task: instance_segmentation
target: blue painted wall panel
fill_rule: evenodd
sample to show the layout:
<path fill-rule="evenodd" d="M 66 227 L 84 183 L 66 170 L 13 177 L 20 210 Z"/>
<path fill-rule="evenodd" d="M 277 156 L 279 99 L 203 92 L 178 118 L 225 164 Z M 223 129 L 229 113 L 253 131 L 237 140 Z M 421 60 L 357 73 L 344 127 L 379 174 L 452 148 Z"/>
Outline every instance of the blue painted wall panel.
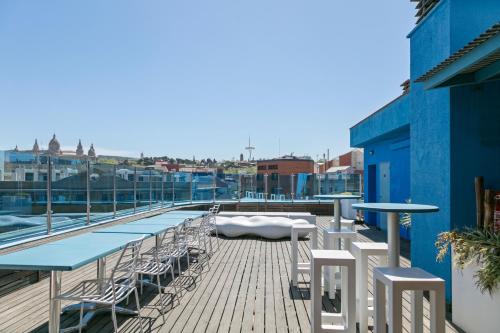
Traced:
<path fill-rule="evenodd" d="M 411 88 L 410 98 L 411 148 L 410 156 L 411 178 L 410 182 L 412 201 L 416 203 L 437 205 L 440 209 L 439 213 L 423 214 L 414 214 L 412 218 L 411 243 L 412 266 L 419 267 L 443 278 L 447 281 L 451 281 L 451 269 L 449 257 L 442 263 L 436 263 L 436 250 L 434 244 L 439 233 L 450 229 L 450 127 L 450 104 L 449 89 L 443 89 L 424 91 L 421 84 L 414 83 Z M 410 76 L 412 82 L 418 77 L 449 56 L 451 51 L 450 40 L 450 0 L 443 0 L 435 9 L 420 25 L 411 35 Z M 451 297 L 451 285 L 447 282 L 447 296 Z"/>
<path fill-rule="evenodd" d="M 350 138 L 351 146 L 356 147 L 361 147 L 372 141 L 384 139 L 386 137 L 390 137 L 392 132 L 396 132 L 400 131 L 409 125 L 409 99 L 407 95 L 402 95 L 367 118 L 351 128 L 350 133 Z"/>
<path fill-rule="evenodd" d="M 476 218 L 475 209 L 474 176 L 484 176 L 486 188 L 500 189 L 500 81 L 477 85 L 452 88 L 451 93 L 452 112 L 451 117 L 452 138 L 451 153 L 451 214 L 452 228 L 458 228 L 466 226 L 474 227 Z"/>
<path fill-rule="evenodd" d="M 375 199 L 367 198 L 367 202 L 375 202 L 379 201 L 380 189 L 380 163 L 386 162 L 390 162 L 390 202 L 405 202 L 410 196 L 410 151 L 409 130 L 406 126 L 406 130 L 391 139 L 384 140 L 364 146 L 364 166 L 366 171 L 374 164 L 376 169 L 375 178 Z M 387 229 L 385 221 L 382 221 L 379 214 L 365 214 L 366 224 L 375 225 L 384 230 Z M 365 188 L 370 189 L 370 175 L 364 178 Z M 410 235 L 407 229 L 403 229 L 400 236 L 409 239 Z"/>
<path fill-rule="evenodd" d="M 451 299 L 451 261 L 449 257 L 442 263 L 436 263 L 436 250 L 434 244 L 439 233 L 463 226 L 473 226 L 475 221 L 474 176 L 484 175 L 486 187 L 500 189 L 500 82 L 496 81 L 466 87 L 444 88 L 424 91 L 422 85 L 413 81 L 468 43 L 500 20 L 500 0 L 473 1 L 469 0 L 441 0 L 435 7 L 410 34 L 410 74 L 411 86 L 409 94 L 395 101 L 358 124 L 351 129 L 351 146 L 365 147 L 365 171 L 371 165 L 378 166 L 383 161 L 391 162 L 391 201 L 402 202 L 410 196 L 413 203 L 432 204 L 440 207 L 440 212 L 429 214 L 414 214 L 411 231 L 411 254 L 413 266 L 420 267 L 446 280 L 447 298 Z M 371 193 L 368 179 L 364 179 L 366 192 Z M 379 185 L 376 181 L 375 192 L 379 193 Z M 401 229 L 402 236 L 409 231 Z M 409 145 L 404 141 L 409 137 Z"/>

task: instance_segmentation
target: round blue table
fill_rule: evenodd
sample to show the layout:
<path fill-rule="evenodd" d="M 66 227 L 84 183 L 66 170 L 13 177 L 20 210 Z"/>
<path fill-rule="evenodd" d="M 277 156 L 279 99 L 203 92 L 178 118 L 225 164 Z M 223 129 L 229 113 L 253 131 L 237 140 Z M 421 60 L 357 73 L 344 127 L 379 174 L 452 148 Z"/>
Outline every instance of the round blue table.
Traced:
<path fill-rule="evenodd" d="M 358 203 L 351 206 L 355 209 L 373 212 L 382 212 L 388 214 L 387 226 L 388 238 L 388 267 L 399 267 L 400 244 L 399 229 L 399 213 L 427 213 L 440 211 L 439 210 L 438 206 L 416 204 L 396 203 Z"/>
<path fill-rule="evenodd" d="M 341 224 L 340 205 L 340 201 L 344 199 L 358 199 L 362 197 L 359 195 L 337 194 L 333 194 L 331 195 L 315 195 L 314 197 L 315 199 L 324 200 L 333 200 L 334 202 L 334 221 L 333 225 L 330 226 L 330 228 L 336 231 L 340 231 L 341 229 Z"/>

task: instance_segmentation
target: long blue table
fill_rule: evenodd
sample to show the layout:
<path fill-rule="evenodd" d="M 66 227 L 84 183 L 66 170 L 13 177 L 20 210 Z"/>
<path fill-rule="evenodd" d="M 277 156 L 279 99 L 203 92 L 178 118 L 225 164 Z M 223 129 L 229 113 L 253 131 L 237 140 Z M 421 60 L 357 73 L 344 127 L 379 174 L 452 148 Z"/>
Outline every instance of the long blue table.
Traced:
<path fill-rule="evenodd" d="M 202 217 L 207 212 L 201 211 L 184 211 L 182 215 L 175 212 L 166 213 L 167 218 L 160 215 L 150 219 L 144 219 L 126 224 L 112 226 L 88 233 L 55 241 L 16 252 L 0 256 L 0 269 L 23 270 L 33 270 L 50 271 L 49 316 L 49 333 L 60 333 L 60 326 L 61 303 L 57 298 L 61 292 L 62 272 L 74 270 L 94 261 L 97 261 L 97 273 L 98 279 L 105 277 L 105 257 L 122 249 L 131 241 L 158 235 L 190 218 Z M 83 322 L 88 322 L 94 313 L 88 312 Z M 121 309 L 123 313 L 134 313 L 132 310 Z M 64 330 L 71 330 L 75 327 Z"/>
<path fill-rule="evenodd" d="M 142 235 L 155 236 L 159 235 L 176 226 L 176 224 L 135 224 L 129 223 L 127 224 L 117 225 L 97 230 L 92 233 L 99 234 L 112 234 L 109 236 L 113 236 L 117 234 L 137 234 Z"/>
<path fill-rule="evenodd" d="M 64 239 L 0 256 L 0 269 L 23 270 L 60 271 L 71 271 L 83 266 L 122 249 L 131 241 L 137 239 L 146 237 L 145 235 L 115 234 L 109 235 L 93 233 L 90 233 Z"/>

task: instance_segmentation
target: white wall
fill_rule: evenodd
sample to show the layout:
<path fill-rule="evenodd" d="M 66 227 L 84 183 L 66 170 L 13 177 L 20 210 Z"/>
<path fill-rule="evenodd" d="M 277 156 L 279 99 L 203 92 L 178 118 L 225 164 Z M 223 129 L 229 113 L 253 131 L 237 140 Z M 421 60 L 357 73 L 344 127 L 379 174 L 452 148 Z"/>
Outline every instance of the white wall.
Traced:
<path fill-rule="evenodd" d="M 497 291 L 492 297 L 487 293 L 483 294 L 476 288 L 473 276 L 478 266 L 471 264 L 462 271 L 455 269 L 452 272 L 452 318 L 453 322 L 468 333 L 491 333 L 500 331 L 500 291 Z"/>

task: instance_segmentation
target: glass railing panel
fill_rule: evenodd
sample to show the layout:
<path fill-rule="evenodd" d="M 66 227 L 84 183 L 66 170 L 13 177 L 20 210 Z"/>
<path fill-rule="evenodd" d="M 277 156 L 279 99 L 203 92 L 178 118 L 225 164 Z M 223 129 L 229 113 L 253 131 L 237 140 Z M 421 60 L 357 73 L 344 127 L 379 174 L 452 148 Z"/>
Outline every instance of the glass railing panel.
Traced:
<path fill-rule="evenodd" d="M 223 199 L 227 200 L 236 201 L 239 199 L 239 192 L 240 188 L 239 175 L 237 174 L 224 174 L 224 181 L 227 187 L 227 194 L 225 198 Z"/>
<path fill-rule="evenodd" d="M 176 203 L 182 203 L 191 202 L 192 173 L 182 172 L 178 172 L 173 175 L 174 179 L 174 183 L 175 197 Z"/>
<path fill-rule="evenodd" d="M 51 205 L 52 209 L 51 228 L 52 232 L 83 226 L 87 223 L 87 161 L 83 158 L 78 158 L 74 156 L 51 157 L 52 161 Z"/>
<path fill-rule="evenodd" d="M 90 204 L 90 223 L 95 223 L 104 221 L 114 217 L 114 193 L 115 167 L 113 164 L 95 163 L 91 162 L 89 172 Z"/>
<path fill-rule="evenodd" d="M 162 203 L 162 197 L 164 193 L 162 190 L 162 185 L 164 185 L 162 181 L 163 179 L 163 172 L 158 170 L 152 169 L 150 171 L 149 169 L 149 174 L 151 186 L 151 207 L 153 208 L 157 208 L 161 207 Z"/>
<path fill-rule="evenodd" d="M 166 172 L 164 176 L 164 195 L 165 205 L 168 206 L 172 206 L 176 200 L 176 193 L 175 195 L 176 189 L 175 191 L 174 173 L 172 172 Z"/>
<path fill-rule="evenodd" d="M 47 157 L 33 154 L 29 152 L 7 151 L 0 151 L 0 245 L 7 243 L 14 242 L 33 235 L 39 235 L 47 233 L 47 219 L 46 215 L 47 207 Z"/>
<path fill-rule="evenodd" d="M 214 195 L 214 178 L 213 173 L 209 172 L 194 172 L 192 176 L 193 176 L 193 201 L 213 201 Z"/>
<path fill-rule="evenodd" d="M 136 196 L 136 212 L 144 211 L 149 210 L 150 202 L 150 183 L 149 170 L 144 167 L 137 167 Z"/>
<path fill-rule="evenodd" d="M 117 216 L 122 216 L 126 215 L 133 214 L 134 210 L 134 206 L 135 198 L 134 194 L 135 172 L 135 167 L 127 165 L 117 165 L 116 168 L 115 178 L 116 188 L 116 202 Z"/>
<path fill-rule="evenodd" d="M 242 200 L 254 200 L 258 198 L 257 189 L 257 175 L 251 174 L 242 174 L 241 177 L 241 186 Z"/>
<path fill-rule="evenodd" d="M 237 192 L 238 183 L 237 178 L 230 174 L 218 173 L 216 176 L 214 186 L 215 184 L 215 199 L 219 201 L 224 201 L 233 200 Z"/>

